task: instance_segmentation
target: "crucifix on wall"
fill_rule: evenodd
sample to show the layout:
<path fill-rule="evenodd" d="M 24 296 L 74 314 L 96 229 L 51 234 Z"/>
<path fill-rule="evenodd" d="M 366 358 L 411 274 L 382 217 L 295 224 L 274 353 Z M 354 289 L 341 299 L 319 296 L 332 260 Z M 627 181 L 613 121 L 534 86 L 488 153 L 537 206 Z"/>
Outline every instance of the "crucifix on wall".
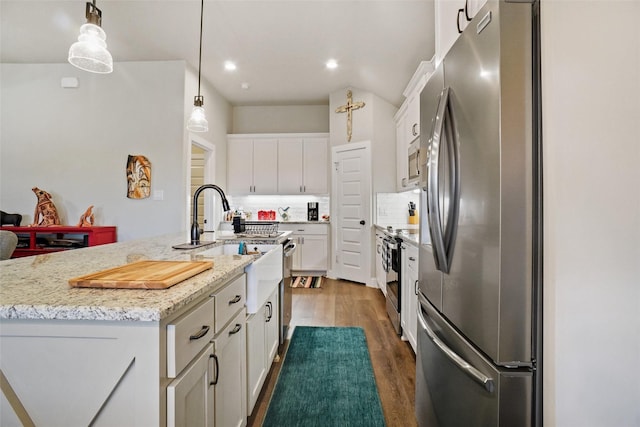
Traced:
<path fill-rule="evenodd" d="M 365 107 L 365 103 L 361 101 L 353 102 L 352 97 L 352 91 L 348 89 L 347 94 L 347 103 L 339 107 L 334 111 L 337 113 L 347 113 L 347 141 L 350 142 L 352 135 L 352 111 Z"/>

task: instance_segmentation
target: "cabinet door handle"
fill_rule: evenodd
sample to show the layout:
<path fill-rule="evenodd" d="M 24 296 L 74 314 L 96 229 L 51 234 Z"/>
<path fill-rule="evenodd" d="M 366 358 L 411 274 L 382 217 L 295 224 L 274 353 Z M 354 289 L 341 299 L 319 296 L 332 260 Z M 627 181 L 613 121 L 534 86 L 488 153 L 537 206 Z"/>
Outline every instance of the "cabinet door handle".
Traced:
<path fill-rule="evenodd" d="M 230 336 L 235 334 L 239 332 L 242 328 L 241 324 L 236 324 L 234 328 L 229 333 Z"/>
<path fill-rule="evenodd" d="M 266 308 L 268 309 L 268 313 L 267 317 L 266 322 L 270 322 L 270 321 L 272 317 L 272 304 L 270 301 L 266 303 Z"/>
<path fill-rule="evenodd" d="M 203 337 L 209 332 L 210 328 L 208 325 L 203 325 L 200 331 L 197 333 L 189 337 L 190 340 L 195 340 L 199 339 Z"/>
<path fill-rule="evenodd" d="M 241 299 L 241 295 L 236 295 L 233 299 L 229 301 L 229 305 L 232 305 L 240 301 Z"/>
<path fill-rule="evenodd" d="M 301 184 L 300 189 L 300 193 L 304 192 L 303 191 L 303 188 Z"/>
<path fill-rule="evenodd" d="M 412 134 L 413 136 L 417 136 L 418 134 L 416 128 L 417 130 L 417 127 L 418 123 L 414 123 L 412 126 Z"/>
<path fill-rule="evenodd" d="M 465 0 L 465 4 L 464 9 L 465 17 L 467 21 L 471 21 L 472 18 L 469 16 L 469 12 L 468 11 L 469 7 L 468 0 Z"/>
<path fill-rule="evenodd" d="M 303 192 L 306 192 L 306 186 L 303 186 Z"/>
<path fill-rule="evenodd" d="M 409 260 L 412 261 L 416 261 L 416 258 L 414 257 L 409 257 Z M 403 248 L 404 250 L 404 247 Z"/>
<path fill-rule="evenodd" d="M 215 385 L 217 385 L 219 377 L 219 364 L 217 356 L 215 354 L 211 354 L 213 355 L 210 355 L 210 359 L 214 359 L 214 363 L 215 367 L 214 366 L 215 375 L 213 380 L 209 384 L 210 386 Z"/>
<path fill-rule="evenodd" d="M 420 280 L 415 280 L 414 287 L 414 291 L 415 295 L 418 295 L 419 281 Z"/>
<path fill-rule="evenodd" d="M 463 32 L 462 31 L 460 27 L 460 14 L 463 13 L 464 13 L 464 9 L 459 9 L 458 11 L 456 20 L 457 30 L 459 34 Z"/>

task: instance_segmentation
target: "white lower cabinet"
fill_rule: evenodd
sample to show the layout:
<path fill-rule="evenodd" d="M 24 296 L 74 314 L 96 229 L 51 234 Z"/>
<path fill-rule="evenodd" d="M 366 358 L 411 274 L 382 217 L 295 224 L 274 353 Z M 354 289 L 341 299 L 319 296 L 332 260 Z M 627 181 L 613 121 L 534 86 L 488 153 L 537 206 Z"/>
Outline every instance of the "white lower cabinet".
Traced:
<path fill-rule="evenodd" d="M 301 237 L 302 243 L 299 248 L 299 261 L 298 268 L 294 265 L 293 270 L 313 271 L 326 271 L 328 264 L 328 239 L 326 235 L 305 235 Z"/>
<path fill-rule="evenodd" d="M 245 325 L 246 311 L 243 309 L 214 340 L 214 354 L 215 374 L 212 382 L 214 383 L 215 427 L 241 427 L 246 425 L 247 421 L 246 398 L 246 329 Z"/>
<path fill-rule="evenodd" d="M 298 246 L 293 257 L 292 270 L 297 271 L 306 271 L 327 272 L 329 264 L 329 241 L 328 237 L 329 231 L 329 223 L 319 223 L 315 224 L 305 223 L 292 224 L 280 223 L 278 228 L 282 231 L 292 231 L 292 237 Z"/>
<path fill-rule="evenodd" d="M 246 354 L 245 309 L 246 275 L 243 274 L 209 296 L 205 301 L 167 325 L 167 367 L 168 377 L 176 377 L 167 387 L 167 427 L 226 427 L 246 425 Z M 195 352 L 200 351 L 191 360 L 184 362 L 186 356 Z"/>
<path fill-rule="evenodd" d="M 418 248 L 410 244 L 402 243 L 401 278 L 402 282 L 401 305 L 401 322 L 403 333 L 403 337 L 410 343 L 415 353 L 417 348 L 417 309 L 418 305 L 417 294 L 418 268 L 419 268 L 418 259 Z"/>
<path fill-rule="evenodd" d="M 247 329 L 247 410 L 247 416 L 251 414 L 256 402 L 262 386 L 264 383 L 268 370 L 266 365 L 267 355 L 267 350 L 265 344 L 265 335 L 264 316 L 262 311 L 249 316 L 246 321 Z"/>
<path fill-rule="evenodd" d="M 276 287 L 258 312 L 249 316 L 246 321 L 247 329 L 247 346 L 246 350 L 247 358 L 247 415 L 251 414 L 278 349 L 279 343 L 279 297 L 278 288 Z"/>
<path fill-rule="evenodd" d="M 210 367 L 213 356 L 213 345 L 209 344 L 195 359 L 167 388 L 167 427 L 182 427 L 199 426 L 214 427 L 214 405 L 213 373 Z"/>
<path fill-rule="evenodd" d="M 107 321 L 85 320 L 64 321 L 41 319 L 2 319 L 0 330 L 0 369 L 3 375 L 3 385 L 0 391 L 0 425 L 54 425 L 67 426 L 84 425 L 184 427 L 244 427 L 279 347 L 278 283 L 272 284 L 260 305 L 262 309 L 247 319 L 245 304 L 247 286 L 246 273 L 233 278 L 210 293 L 203 295 L 160 321 Z M 76 402 L 72 410 L 54 412 L 51 408 L 67 408 L 70 402 Z M 251 407 L 247 403 L 247 395 L 252 396 Z M 247 360 L 252 364 L 247 376 Z M 247 391 L 248 377 L 252 387 Z"/>
<path fill-rule="evenodd" d="M 279 334 L 279 294 L 277 288 L 272 294 L 267 302 L 268 313 L 266 313 L 265 328 L 266 332 L 265 334 L 266 340 L 267 356 L 268 366 L 270 367 L 278 351 L 280 335 Z"/>

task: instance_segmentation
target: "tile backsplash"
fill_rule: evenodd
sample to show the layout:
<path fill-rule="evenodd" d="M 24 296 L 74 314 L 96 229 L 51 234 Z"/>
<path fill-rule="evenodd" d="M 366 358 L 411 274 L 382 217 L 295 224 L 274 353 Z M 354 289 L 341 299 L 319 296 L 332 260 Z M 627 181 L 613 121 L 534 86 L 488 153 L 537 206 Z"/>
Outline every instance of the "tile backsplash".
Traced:
<path fill-rule="evenodd" d="M 258 220 L 258 210 L 272 210 L 276 212 L 276 220 L 282 221 L 278 208 L 289 208 L 288 212 L 290 216 L 289 221 L 307 221 L 307 202 L 318 202 L 319 208 L 319 219 L 324 215 L 330 215 L 330 196 L 317 196 L 289 195 L 285 196 L 269 195 L 250 195 L 246 196 L 229 196 L 227 197 L 233 211 L 241 209 L 246 213 L 250 211 L 251 215 L 250 220 Z"/>
<path fill-rule="evenodd" d="M 250 220 L 258 220 L 258 210 L 272 210 L 276 212 L 276 220 L 282 221 L 278 208 L 284 208 L 289 207 L 290 221 L 307 221 L 307 202 L 319 202 L 319 217 L 330 214 L 330 196 L 314 196 L 292 195 L 283 196 L 271 195 L 248 195 L 246 196 L 227 196 L 232 209 L 251 213 Z M 409 202 L 413 202 L 419 207 L 419 194 L 410 191 L 401 193 L 375 193 L 375 223 L 382 226 L 392 225 L 392 226 L 408 224 L 408 208 Z"/>
<path fill-rule="evenodd" d="M 408 224 L 408 210 L 409 202 L 414 202 L 417 207 L 419 207 L 419 198 L 420 194 L 412 191 L 398 193 L 376 193 L 376 209 L 375 224 L 383 226 L 397 226 Z"/>

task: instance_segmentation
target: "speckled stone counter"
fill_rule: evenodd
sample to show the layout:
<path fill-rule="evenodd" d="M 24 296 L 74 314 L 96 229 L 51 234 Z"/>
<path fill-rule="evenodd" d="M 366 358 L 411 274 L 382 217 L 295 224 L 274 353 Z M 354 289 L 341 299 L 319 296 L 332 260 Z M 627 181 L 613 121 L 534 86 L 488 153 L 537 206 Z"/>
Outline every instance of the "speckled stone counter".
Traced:
<path fill-rule="evenodd" d="M 387 235 L 393 237 L 397 237 L 401 238 L 404 242 L 409 243 L 416 246 L 419 244 L 419 226 L 412 224 L 396 224 L 390 225 L 391 230 L 386 226 L 375 224 L 375 229 L 383 232 Z"/>
<path fill-rule="evenodd" d="M 214 291 L 232 277 L 242 273 L 245 267 L 255 259 L 257 255 L 203 255 L 207 250 L 225 243 L 223 239 L 209 246 L 187 250 L 175 250 L 171 246 L 188 241 L 185 233 L 171 235 L 15 259 L 0 262 L 0 319 L 40 319 L 134 321 L 159 321 L 187 305 L 205 293 Z M 214 262 L 213 268 L 164 290 L 110 289 L 74 288 L 69 286 L 68 279 L 145 259 L 152 260 L 210 260 Z M 273 241 L 259 240 L 263 243 L 282 243 L 277 239 Z"/>

